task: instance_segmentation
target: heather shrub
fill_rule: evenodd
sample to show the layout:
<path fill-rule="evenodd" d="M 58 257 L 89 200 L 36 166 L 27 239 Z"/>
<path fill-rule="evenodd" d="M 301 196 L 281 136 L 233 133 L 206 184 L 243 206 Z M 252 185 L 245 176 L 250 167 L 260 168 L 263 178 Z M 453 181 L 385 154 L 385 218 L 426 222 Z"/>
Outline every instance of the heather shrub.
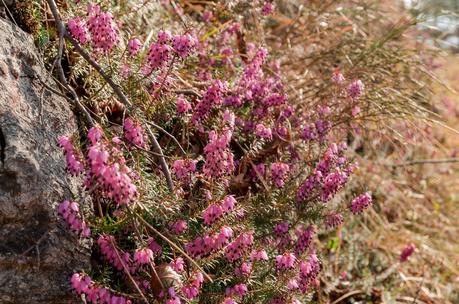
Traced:
<path fill-rule="evenodd" d="M 294 3 L 224 1 L 206 5 L 189 6 L 173 1 L 145 2 L 75 1 L 62 10 L 61 40 L 44 46 L 45 53 L 57 55 L 56 65 L 63 88 L 81 116 L 81 134 L 64 134 L 56 140 L 63 150 L 69 174 L 80 176 L 85 195 L 91 197 L 91 206 L 84 206 L 85 197 L 68 198 L 59 204 L 58 212 L 79 239 L 92 241 L 93 268 L 77 270 L 69 282 L 77 295 L 92 303 L 302 303 L 315 299 L 325 260 L 322 243 L 327 243 L 327 236 L 350 216 L 358 216 L 371 206 L 374 197 L 364 183 L 351 181 L 359 169 L 347 144 L 355 133 L 367 128 L 373 128 L 387 116 L 392 118 L 423 112 L 413 95 L 420 83 L 403 78 L 410 72 L 408 63 L 395 57 L 401 46 L 386 46 L 399 32 L 368 45 L 368 34 L 352 34 L 345 30 L 344 13 L 360 23 L 349 3 L 312 1 L 300 6 Z M 53 0 L 49 4 L 59 27 L 59 15 Z M 403 104 L 388 95 L 388 91 L 408 101 Z M 302 29 L 310 41 L 298 41 Z M 291 27 L 282 35 L 277 35 L 283 26 Z M 298 16 L 287 21 L 281 16 Z M 393 29 L 401 32 L 405 25 Z M 376 60 L 383 54 L 387 60 Z M 347 59 L 346 63 L 332 61 Z"/>

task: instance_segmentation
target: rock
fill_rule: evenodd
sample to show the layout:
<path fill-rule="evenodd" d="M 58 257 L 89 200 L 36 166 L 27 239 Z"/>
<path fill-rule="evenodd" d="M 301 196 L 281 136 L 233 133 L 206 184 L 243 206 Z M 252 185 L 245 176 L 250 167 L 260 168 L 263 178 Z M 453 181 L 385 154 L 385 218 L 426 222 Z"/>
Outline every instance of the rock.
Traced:
<path fill-rule="evenodd" d="M 61 149 L 55 144 L 59 135 L 75 133 L 78 127 L 67 100 L 44 90 L 37 78 L 47 81 L 50 86 L 55 86 L 45 72 L 31 38 L 20 29 L 0 18 L 0 303 L 68 303 L 72 296 L 69 280 L 74 270 L 78 271 L 89 268 L 89 248 L 78 244 L 79 240 L 67 227 L 57 214 L 56 207 L 64 198 L 71 198 L 76 195 L 80 181 L 69 177 L 65 170 L 65 161 Z"/>

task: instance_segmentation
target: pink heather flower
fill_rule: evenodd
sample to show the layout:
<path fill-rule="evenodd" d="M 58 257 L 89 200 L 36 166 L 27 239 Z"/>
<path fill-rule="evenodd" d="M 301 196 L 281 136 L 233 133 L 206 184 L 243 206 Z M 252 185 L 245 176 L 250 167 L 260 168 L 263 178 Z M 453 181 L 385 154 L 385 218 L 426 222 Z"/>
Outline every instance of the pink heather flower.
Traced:
<path fill-rule="evenodd" d="M 299 275 L 299 279 L 298 281 L 301 292 L 306 293 L 314 283 L 321 269 L 320 262 L 315 254 L 310 254 L 307 261 L 301 261 L 299 267 L 300 270 Z"/>
<path fill-rule="evenodd" d="M 366 193 L 360 195 L 352 200 L 351 204 L 350 209 L 352 213 L 357 214 L 362 212 L 370 206 L 372 202 L 372 198 L 370 193 L 366 191 Z"/>
<path fill-rule="evenodd" d="M 129 40 L 128 45 L 128 51 L 130 56 L 135 56 L 139 51 L 142 45 L 141 41 L 137 38 L 136 38 Z"/>
<path fill-rule="evenodd" d="M 228 125 L 230 129 L 234 129 L 235 121 L 235 114 L 232 112 L 228 110 L 225 110 L 224 114 L 223 112 L 223 121 Z"/>
<path fill-rule="evenodd" d="M 97 242 L 100 248 L 100 250 L 105 259 L 111 263 L 117 270 L 122 271 L 124 270 L 123 263 L 125 267 L 126 266 L 129 272 L 134 272 L 135 268 L 133 265 L 131 257 L 129 253 L 116 249 L 116 244 L 114 236 L 102 235 L 98 238 Z"/>
<path fill-rule="evenodd" d="M 68 172 L 72 175 L 76 176 L 83 172 L 84 168 L 83 164 L 80 159 L 81 159 L 81 155 L 76 151 L 69 137 L 65 136 L 60 136 L 58 142 L 59 146 L 63 148 L 66 159 L 67 167 Z"/>
<path fill-rule="evenodd" d="M 277 270 L 281 270 L 290 269 L 294 267 L 296 259 L 296 256 L 292 253 L 287 252 L 282 255 L 280 255 L 276 256 L 276 266 Z"/>
<path fill-rule="evenodd" d="M 400 256 L 400 262 L 404 262 L 407 261 L 410 256 L 415 252 L 416 248 L 415 244 L 413 243 L 409 244 L 403 249 L 403 250 Z"/>
<path fill-rule="evenodd" d="M 101 195 L 106 198 L 112 199 L 119 205 L 125 205 L 133 201 L 138 195 L 137 189 L 132 180 L 135 177 L 130 169 L 125 165 L 125 161 L 121 154 L 117 160 L 116 158 L 116 163 L 109 164 L 110 155 L 105 146 L 102 142 L 101 142 L 89 147 L 88 154 L 89 172 L 85 184 L 88 189 L 95 186 L 101 191 Z M 114 147 L 112 152 L 119 153 Z"/>
<path fill-rule="evenodd" d="M 225 298 L 223 302 L 220 304 L 237 304 L 237 302 L 233 299 L 228 297 L 226 298 Z"/>
<path fill-rule="evenodd" d="M 343 217 L 340 213 L 336 213 L 332 212 L 333 213 L 328 214 L 325 219 L 324 222 L 326 228 L 329 229 L 333 229 L 342 224 L 343 222 Z"/>
<path fill-rule="evenodd" d="M 290 290 L 294 290 L 299 288 L 298 282 L 297 280 L 293 278 L 294 279 L 290 279 L 287 284 L 287 288 Z"/>
<path fill-rule="evenodd" d="M 211 18 L 212 20 L 214 16 L 213 15 L 212 11 L 209 11 L 207 10 L 203 12 L 202 16 L 202 20 L 207 23 L 207 22 L 211 21 Z"/>
<path fill-rule="evenodd" d="M 103 137 L 103 133 L 102 129 L 98 126 L 97 126 L 89 129 L 87 136 L 91 143 L 93 145 L 97 144 L 101 139 Z"/>
<path fill-rule="evenodd" d="M 185 232 L 188 228 L 187 222 L 183 220 L 179 220 L 175 222 L 171 225 L 171 231 L 172 229 L 173 233 L 179 235 Z"/>
<path fill-rule="evenodd" d="M 237 202 L 233 195 L 230 195 L 226 196 L 221 204 L 223 212 L 226 213 L 233 210 Z"/>
<path fill-rule="evenodd" d="M 183 258 L 179 257 L 174 260 L 170 262 L 170 265 L 172 269 L 178 273 L 179 273 L 183 272 L 185 264 Z"/>
<path fill-rule="evenodd" d="M 358 106 L 354 106 L 352 109 L 351 114 L 354 118 L 355 117 L 361 112 L 361 108 Z"/>
<path fill-rule="evenodd" d="M 354 101 L 358 99 L 362 94 L 364 89 L 364 85 L 362 81 L 360 80 L 354 80 L 348 87 L 347 92 L 349 97 Z"/>
<path fill-rule="evenodd" d="M 210 178 L 219 178 L 226 175 L 231 175 L 234 170 L 234 165 L 233 156 L 232 152 L 228 148 L 232 135 L 231 130 L 226 130 L 223 134 L 219 136 L 215 131 L 209 131 L 209 143 L 205 146 L 204 150 L 205 156 L 205 163 L 203 169 L 205 175 Z"/>
<path fill-rule="evenodd" d="M 189 56 L 192 50 L 193 50 L 197 43 L 197 39 L 193 37 L 193 36 L 189 34 L 184 34 L 186 35 L 178 35 L 172 38 L 172 45 L 174 50 L 181 58 L 185 58 Z"/>
<path fill-rule="evenodd" d="M 186 251 L 193 257 L 203 257 L 208 255 L 223 248 L 229 241 L 233 237 L 233 232 L 231 228 L 225 226 L 220 229 L 220 231 L 212 235 L 204 235 L 203 237 L 199 237 L 188 243 L 185 246 Z"/>
<path fill-rule="evenodd" d="M 340 84 L 344 82 L 345 81 L 345 77 L 343 75 L 340 71 L 338 67 L 334 72 L 332 77 L 332 81 L 337 84 Z"/>
<path fill-rule="evenodd" d="M 346 171 L 338 168 L 338 169 L 324 177 L 323 181 L 322 190 L 320 194 L 321 199 L 323 203 L 330 201 L 339 190 L 342 189 L 348 180 L 349 176 Z"/>
<path fill-rule="evenodd" d="M 241 298 L 243 298 L 247 292 L 248 290 L 247 285 L 243 283 L 239 283 L 241 284 L 237 284 L 232 287 L 230 287 L 226 288 L 225 293 L 226 296 L 238 296 Z"/>
<path fill-rule="evenodd" d="M 149 75 L 152 71 L 162 67 L 169 61 L 172 48 L 168 43 L 170 42 L 171 38 L 171 34 L 167 31 L 160 31 L 157 36 L 157 41 L 151 44 L 146 58 L 146 64 L 143 68 L 144 75 Z"/>
<path fill-rule="evenodd" d="M 173 161 L 172 169 L 177 179 L 183 184 L 189 184 L 191 181 L 192 176 L 195 171 L 196 173 L 196 165 L 197 161 L 193 160 L 186 159 Z"/>
<path fill-rule="evenodd" d="M 69 32 L 73 38 L 83 45 L 87 43 L 89 38 L 88 35 L 88 31 L 85 23 L 80 17 L 76 17 L 69 20 L 67 25 Z"/>
<path fill-rule="evenodd" d="M 272 2 L 268 1 L 266 1 L 263 6 L 261 11 L 264 16 L 270 15 L 274 10 L 274 6 Z"/>
<path fill-rule="evenodd" d="M 191 104 L 182 96 L 184 95 L 181 95 L 177 98 L 176 103 L 176 110 L 177 114 L 183 114 L 190 111 L 192 109 Z"/>
<path fill-rule="evenodd" d="M 268 107 L 279 106 L 285 104 L 287 98 L 285 95 L 277 94 L 279 93 L 275 93 L 267 97 L 262 101 L 265 106 Z"/>
<path fill-rule="evenodd" d="M 105 52 L 109 52 L 117 45 L 119 41 L 119 37 L 118 30 L 116 26 L 111 13 L 107 12 L 102 12 L 99 6 L 95 5 L 90 7 L 89 12 L 88 28 L 91 35 L 91 40 L 94 48 L 101 51 Z"/>
<path fill-rule="evenodd" d="M 318 135 L 315 126 L 316 125 L 312 123 L 305 126 L 304 127 L 301 134 L 301 138 L 306 141 L 310 141 L 316 139 L 317 139 Z"/>
<path fill-rule="evenodd" d="M 85 294 L 86 301 L 89 303 L 118 304 L 132 304 L 131 300 L 127 300 L 127 299 L 121 296 L 117 296 L 112 294 L 109 289 L 96 285 L 88 275 L 81 273 L 74 273 L 71 278 L 71 283 L 72 287 L 78 295 Z"/>
<path fill-rule="evenodd" d="M 192 280 L 189 285 L 182 287 L 182 291 L 186 298 L 190 300 L 196 298 L 199 294 L 200 289 L 204 281 L 203 274 L 199 272 L 194 275 L 194 276 Z"/>
<path fill-rule="evenodd" d="M 151 249 L 153 253 L 157 255 L 161 255 L 162 253 L 162 248 L 154 239 L 150 237 L 148 240 L 148 245 L 149 249 Z"/>
<path fill-rule="evenodd" d="M 167 31 L 159 31 L 157 35 L 157 42 L 161 44 L 166 44 L 171 42 L 172 38 L 172 36 L 170 32 L 166 30 Z"/>
<path fill-rule="evenodd" d="M 79 207 L 77 203 L 72 201 L 64 200 L 58 207 L 58 212 L 64 219 L 69 225 L 72 230 L 78 234 L 84 237 L 90 237 L 90 229 L 87 225 L 81 218 L 79 211 Z"/>
<path fill-rule="evenodd" d="M 250 255 L 250 259 L 253 261 L 266 261 L 268 260 L 268 256 L 265 250 L 253 250 Z"/>
<path fill-rule="evenodd" d="M 138 264 L 149 264 L 149 263 L 153 262 L 153 252 L 151 249 L 147 248 L 143 248 L 143 249 L 136 250 L 134 254 L 134 261 Z"/>
<path fill-rule="evenodd" d="M 124 136 L 128 142 L 129 143 L 135 146 L 142 147 L 140 148 L 145 148 L 146 144 L 146 138 L 142 128 L 139 124 L 133 122 L 130 118 L 126 118 L 123 125 L 124 135 Z"/>
<path fill-rule="evenodd" d="M 259 137 L 266 140 L 271 140 L 272 138 L 272 133 L 271 128 L 267 127 L 260 123 L 261 124 L 257 124 L 255 128 L 255 135 Z"/>
<path fill-rule="evenodd" d="M 206 225 L 211 225 L 216 221 L 223 215 L 223 211 L 220 205 L 212 205 L 210 206 L 202 212 L 202 216 Z"/>
<path fill-rule="evenodd" d="M 283 187 L 285 183 L 285 179 L 286 179 L 290 169 L 289 165 L 285 163 L 278 162 L 271 164 L 271 177 L 273 182 L 276 187 L 281 188 Z"/>
<path fill-rule="evenodd" d="M 247 233 L 242 233 L 238 238 L 227 246 L 225 250 L 225 255 L 228 261 L 233 262 L 241 258 L 246 251 L 252 246 L 254 240 L 253 233 L 251 232 L 245 232 Z"/>
<path fill-rule="evenodd" d="M 315 234 L 315 228 L 313 225 L 309 225 L 306 229 L 302 229 L 296 232 L 298 237 L 294 247 L 295 253 L 298 256 L 305 252 L 309 247 Z"/>
<path fill-rule="evenodd" d="M 129 64 L 125 63 L 121 65 L 120 70 L 121 77 L 124 79 L 127 79 L 129 76 L 130 72 L 130 68 Z"/>
<path fill-rule="evenodd" d="M 249 276 L 252 270 L 252 265 L 253 264 L 244 262 L 239 267 L 235 268 L 234 272 L 236 276 L 242 277 L 247 276 Z"/>
<path fill-rule="evenodd" d="M 193 113 L 192 120 L 195 124 L 199 122 L 206 119 L 211 110 L 215 107 L 222 104 L 223 100 L 223 94 L 227 89 L 226 83 L 219 80 L 215 80 L 212 84 L 207 90 L 203 97 L 196 106 Z"/>
<path fill-rule="evenodd" d="M 241 96 L 236 95 L 232 95 L 225 98 L 223 104 L 226 106 L 231 106 L 238 107 L 242 106 L 243 103 L 240 97 Z"/>

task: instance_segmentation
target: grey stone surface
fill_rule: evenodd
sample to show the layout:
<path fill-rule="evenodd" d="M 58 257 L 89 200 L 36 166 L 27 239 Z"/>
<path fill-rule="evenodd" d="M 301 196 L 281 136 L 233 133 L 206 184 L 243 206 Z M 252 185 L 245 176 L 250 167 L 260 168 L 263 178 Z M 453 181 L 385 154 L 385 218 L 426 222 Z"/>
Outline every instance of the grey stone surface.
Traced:
<path fill-rule="evenodd" d="M 77 190 L 78 181 L 69 177 L 65 170 L 65 161 L 62 152 L 56 143 L 58 136 L 76 132 L 77 128 L 73 114 L 66 100 L 47 91 L 42 93 L 42 84 L 35 78 L 48 79 L 37 54 L 32 39 L 18 28 L 0 18 L 0 303 L 67 303 L 73 298 L 70 291 L 69 280 L 73 270 L 87 269 L 89 263 L 88 250 L 78 244 L 77 236 L 67 230 L 65 223 L 57 216 L 56 207 L 64 198 L 71 198 Z"/>

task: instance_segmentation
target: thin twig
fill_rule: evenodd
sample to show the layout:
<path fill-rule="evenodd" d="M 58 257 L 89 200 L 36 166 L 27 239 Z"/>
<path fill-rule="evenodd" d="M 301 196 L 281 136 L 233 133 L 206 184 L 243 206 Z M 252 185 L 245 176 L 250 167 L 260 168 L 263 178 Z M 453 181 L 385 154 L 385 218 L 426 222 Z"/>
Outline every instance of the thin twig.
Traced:
<path fill-rule="evenodd" d="M 172 179 L 170 171 L 167 163 L 165 160 L 164 155 L 162 151 L 162 149 L 157 140 L 149 125 L 145 125 L 148 132 L 150 138 L 152 142 L 153 148 L 155 152 L 159 154 L 159 159 L 162 170 L 166 178 L 167 184 L 170 191 L 173 192 L 174 188 Z"/>
<path fill-rule="evenodd" d="M 158 129 L 167 135 L 177 144 L 181 151 L 183 155 L 186 155 L 186 152 L 179 142 L 176 137 L 171 134 L 163 128 L 160 126 L 150 121 L 146 121 L 147 124 L 149 124 Z"/>
<path fill-rule="evenodd" d="M 125 272 L 134 285 L 137 290 L 142 297 L 145 302 L 145 303 L 149 304 L 149 302 L 143 293 L 134 279 L 131 275 L 128 268 L 127 267 L 121 258 L 121 257 L 112 239 L 110 241 L 115 252 L 117 256 L 119 261 L 122 265 Z"/>
<path fill-rule="evenodd" d="M 342 296 L 330 304 L 336 304 L 349 297 L 355 295 L 363 293 L 363 291 L 359 290 L 353 290 L 355 291 L 351 291 Z"/>
<path fill-rule="evenodd" d="M 385 166 L 397 167 L 410 166 L 414 165 L 431 164 L 451 163 L 454 163 L 459 162 L 459 158 L 451 158 L 447 159 L 422 159 L 404 162 L 399 164 L 386 164 Z"/>

